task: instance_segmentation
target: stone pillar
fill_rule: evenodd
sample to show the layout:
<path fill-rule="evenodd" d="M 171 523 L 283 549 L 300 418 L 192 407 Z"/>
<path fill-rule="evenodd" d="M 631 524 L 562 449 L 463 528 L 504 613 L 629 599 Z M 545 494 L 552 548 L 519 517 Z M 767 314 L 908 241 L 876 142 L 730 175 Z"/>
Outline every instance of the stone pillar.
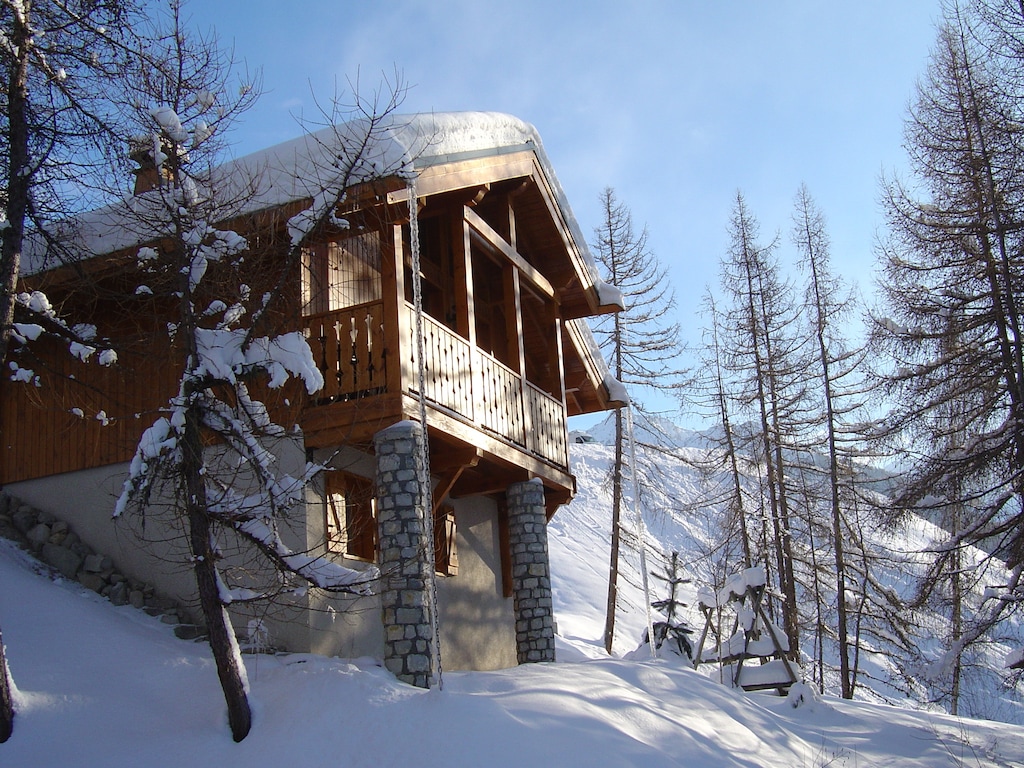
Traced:
<path fill-rule="evenodd" d="M 434 678 L 432 647 L 434 640 L 430 611 L 428 567 L 432 567 L 432 547 L 428 546 L 425 527 L 426 499 L 422 453 L 423 431 L 418 423 L 404 420 L 374 435 L 376 455 L 376 493 L 379 536 L 379 565 L 381 573 L 381 600 L 386 666 L 398 679 L 418 687 L 429 688 Z"/>
<path fill-rule="evenodd" d="M 547 538 L 547 524 L 543 484 L 538 480 L 514 483 L 506 490 L 511 556 L 517 654 L 519 663 L 555 661 L 554 625 Z"/>

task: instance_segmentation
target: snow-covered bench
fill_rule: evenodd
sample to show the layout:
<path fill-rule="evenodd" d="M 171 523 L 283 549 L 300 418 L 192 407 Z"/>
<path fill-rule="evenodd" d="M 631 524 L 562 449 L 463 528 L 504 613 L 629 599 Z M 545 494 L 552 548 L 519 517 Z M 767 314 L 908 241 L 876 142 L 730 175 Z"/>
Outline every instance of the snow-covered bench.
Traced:
<path fill-rule="evenodd" d="M 694 658 L 694 668 L 705 662 L 720 664 L 723 675 L 733 686 L 749 691 L 775 689 L 782 695 L 798 679 L 793 665 L 787 657 L 789 650 L 788 636 L 766 616 L 763 606 L 766 582 L 764 568 L 759 566 L 747 569 L 729 578 L 721 590 L 715 591 L 704 588 L 698 591 L 698 603 L 705 620 Z M 722 631 L 730 615 L 732 619 L 732 629 L 727 637 Z M 710 634 L 714 643 L 705 649 Z M 757 659 L 758 664 L 746 664 Z"/>

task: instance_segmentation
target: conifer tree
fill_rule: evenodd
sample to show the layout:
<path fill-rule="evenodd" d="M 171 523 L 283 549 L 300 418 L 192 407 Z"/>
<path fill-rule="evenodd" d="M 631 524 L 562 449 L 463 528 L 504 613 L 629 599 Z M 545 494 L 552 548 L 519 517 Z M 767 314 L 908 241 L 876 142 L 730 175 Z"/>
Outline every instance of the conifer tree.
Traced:
<path fill-rule="evenodd" d="M 902 483 L 893 501 L 893 511 L 912 510 L 943 524 L 945 540 L 936 543 L 929 570 L 922 581 L 922 599 L 942 584 L 950 584 L 955 606 L 946 647 L 947 659 L 956 659 L 1024 600 L 1024 363 L 1024 261 L 1024 241 L 1018 222 L 1024 218 L 1024 146 L 1019 128 L 1024 111 L 1020 58 L 1011 46 L 1024 28 L 1024 18 L 1017 4 L 980 3 L 984 22 L 997 18 L 985 12 L 1000 11 L 998 28 L 985 25 L 953 4 L 949 7 L 905 126 L 906 142 L 915 185 L 887 182 L 884 200 L 889 232 L 880 249 L 882 305 L 873 318 L 872 341 L 880 361 L 879 380 L 893 403 L 878 436 L 903 457 Z M 986 567 L 971 568 L 971 583 L 962 583 L 964 548 L 975 543 L 1007 565 L 1009 577 L 990 584 Z M 962 597 L 969 586 L 988 587 L 986 602 L 967 615 Z M 948 689 L 956 706 L 960 665 L 941 663 L 935 668 L 954 670 Z"/>
<path fill-rule="evenodd" d="M 863 356 L 858 349 L 849 349 L 838 327 L 850 314 L 853 307 L 852 297 L 832 273 L 830 263 L 830 246 L 823 216 L 811 197 L 806 187 L 802 186 L 795 201 L 793 238 L 800 256 L 800 264 L 807 276 L 805 303 L 807 319 L 815 342 L 813 390 L 821 404 L 817 421 L 824 430 L 827 467 L 825 490 L 829 537 L 828 541 L 835 582 L 836 627 L 842 698 L 852 698 L 854 673 L 851 664 L 847 595 L 847 568 L 845 550 L 849 527 L 843 501 L 849 502 L 850 492 L 843 493 L 853 481 L 844 468 L 851 466 L 857 436 L 848 422 L 860 406 L 858 397 L 862 391 L 858 369 Z M 813 503 L 809 498 L 806 503 L 808 531 L 813 531 Z M 802 474 L 805 481 L 815 464 L 809 460 Z M 811 541 L 812 556 L 816 556 L 818 547 Z M 815 564 L 814 573 L 817 579 L 818 569 Z M 820 606 L 820 596 L 815 602 Z"/>
<path fill-rule="evenodd" d="M 593 328 L 605 356 L 611 363 L 612 374 L 633 393 L 644 388 L 667 391 L 677 388 L 684 372 L 675 366 L 681 348 L 678 324 L 668 317 L 674 306 L 674 295 L 665 271 L 648 247 L 646 229 L 636 232 L 629 209 L 618 201 L 612 189 L 607 187 L 601 195 L 602 222 L 595 232 L 595 257 L 606 279 L 622 292 L 627 305 L 625 310 L 599 320 Z M 620 525 L 624 494 L 623 482 L 626 457 L 626 436 L 622 411 L 615 411 L 615 454 L 612 469 L 612 511 L 609 583 L 604 640 L 606 651 L 611 653 L 614 638 L 621 534 Z M 640 401 L 631 393 L 631 407 L 642 408 Z"/>
<path fill-rule="evenodd" d="M 722 265 L 722 288 L 725 299 L 722 346 L 732 377 L 734 402 L 746 412 L 752 426 L 746 445 L 756 466 L 764 467 L 759 477 L 766 518 L 761 530 L 760 554 L 766 566 L 773 566 L 783 600 L 782 619 L 793 655 L 799 653 L 799 625 L 793 536 L 793 491 L 788 466 L 793 453 L 787 450 L 798 438 L 806 369 L 798 326 L 798 315 L 791 284 L 784 279 L 775 254 L 777 241 L 764 245 L 759 241 L 759 224 L 747 207 L 742 194 L 738 192 L 729 229 L 731 245 Z"/>

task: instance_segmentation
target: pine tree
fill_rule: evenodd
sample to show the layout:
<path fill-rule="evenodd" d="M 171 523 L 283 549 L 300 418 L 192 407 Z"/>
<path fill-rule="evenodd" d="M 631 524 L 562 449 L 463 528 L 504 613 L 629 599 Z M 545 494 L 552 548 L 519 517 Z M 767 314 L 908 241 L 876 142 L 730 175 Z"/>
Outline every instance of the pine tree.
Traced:
<path fill-rule="evenodd" d="M 679 588 L 683 585 L 690 583 L 690 579 L 684 577 L 678 551 L 673 551 L 664 572 L 652 572 L 653 576 L 666 585 L 668 593 L 666 597 L 652 603 L 652 609 L 664 613 L 665 619 L 653 622 L 653 628 L 656 648 L 661 649 L 667 641 L 675 646 L 673 650 L 680 655 L 689 659 L 693 659 L 693 648 L 689 636 L 693 634 L 693 630 L 683 616 L 683 611 L 687 606 L 679 597 Z"/>

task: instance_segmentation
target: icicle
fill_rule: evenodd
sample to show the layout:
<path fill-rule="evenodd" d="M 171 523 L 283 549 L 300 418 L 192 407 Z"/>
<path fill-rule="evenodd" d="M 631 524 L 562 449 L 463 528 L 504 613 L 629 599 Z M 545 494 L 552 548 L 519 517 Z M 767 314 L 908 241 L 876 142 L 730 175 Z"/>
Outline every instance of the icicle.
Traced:
<path fill-rule="evenodd" d="M 650 651 L 652 658 L 657 658 L 657 647 L 654 632 L 648 571 L 646 560 L 646 537 L 640 501 L 640 489 L 637 475 L 635 441 L 631 406 L 626 406 L 627 431 L 629 440 L 631 478 L 633 486 L 633 501 L 640 559 L 640 566 L 647 622 L 647 627 Z"/>
<path fill-rule="evenodd" d="M 432 653 L 439 689 L 443 691 L 443 681 L 441 659 L 436 576 L 433 557 L 434 537 L 434 524 L 432 506 L 425 390 L 425 346 L 423 328 L 423 309 L 420 252 L 418 222 L 418 202 L 414 175 L 409 182 L 410 247 L 415 327 L 414 331 L 417 363 L 417 385 L 419 396 L 419 415 L 422 432 L 422 454 L 424 506 L 424 524 L 428 550 L 426 554 L 429 585 L 428 596 L 431 626 L 433 636 Z"/>

